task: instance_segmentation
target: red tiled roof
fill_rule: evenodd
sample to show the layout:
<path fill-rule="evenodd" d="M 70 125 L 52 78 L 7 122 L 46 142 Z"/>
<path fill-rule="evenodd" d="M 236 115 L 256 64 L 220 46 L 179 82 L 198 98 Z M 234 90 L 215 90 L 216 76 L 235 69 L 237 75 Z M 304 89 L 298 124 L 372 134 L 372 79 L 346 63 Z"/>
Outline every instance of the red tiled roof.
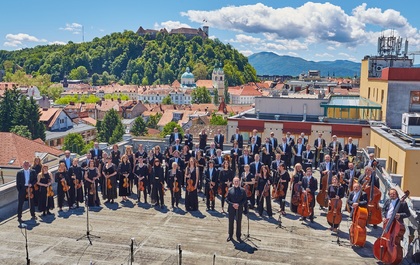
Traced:
<path fill-rule="evenodd" d="M 209 89 L 209 88 L 213 88 L 213 81 L 211 80 L 197 80 L 196 82 L 196 86 L 199 87 L 205 87 Z"/>

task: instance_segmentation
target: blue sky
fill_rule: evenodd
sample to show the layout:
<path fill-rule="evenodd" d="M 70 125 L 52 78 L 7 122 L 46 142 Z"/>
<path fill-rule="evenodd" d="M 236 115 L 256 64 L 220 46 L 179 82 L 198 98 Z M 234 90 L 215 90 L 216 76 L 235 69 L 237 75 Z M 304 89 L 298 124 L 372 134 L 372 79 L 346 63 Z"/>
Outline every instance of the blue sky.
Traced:
<path fill-rule="evenodd" d="M 230 44 L 247 56 L 255 52 L 270 51 L 282 55 L 296 56 L 315 61 L 345 59 L 358 62 L 366 55 L 376 55 L 377 37 L 382 34 L 389 35 L 393 31 L 395 36 L 400 36 L 409 40 L 409 51 L 420 51 L 420 21 L 418 12 L 420 4 L 415 0 L 403 1 L 369 1 L 347 0 L 323 2 L 312 2 L 295 0 L 250 1 L 194 0 L 166 0 L 144 1 L 127 0 L 113 1 L 104 0 L 100 1 L 82 0 L 65 1 L 41 0 L 35 1 L 23 0 L 3 1 L 1 5 L 2 13 L 0 20 L 0 49 L 13 50 L 52 43 L 82 42 L 82 27 L 85 41 L 112 33 L 127 30 L 136 31 L 139 27 L 155 29 L 164 27 L 168 29 L 183 26 L 197 28 L 206 25 L 210 27 L 210 36 Z"/>

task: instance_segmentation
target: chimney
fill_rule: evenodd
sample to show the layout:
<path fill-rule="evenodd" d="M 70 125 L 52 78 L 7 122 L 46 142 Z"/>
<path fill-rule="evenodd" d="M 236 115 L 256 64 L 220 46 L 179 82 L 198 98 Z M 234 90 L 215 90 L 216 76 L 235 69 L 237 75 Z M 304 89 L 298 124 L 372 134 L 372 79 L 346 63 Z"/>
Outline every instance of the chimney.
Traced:
<path fill-rule="evenodd" d="M 116 99 L 118 100 L 118 103 L 121 103 L 121 98 Z"/>

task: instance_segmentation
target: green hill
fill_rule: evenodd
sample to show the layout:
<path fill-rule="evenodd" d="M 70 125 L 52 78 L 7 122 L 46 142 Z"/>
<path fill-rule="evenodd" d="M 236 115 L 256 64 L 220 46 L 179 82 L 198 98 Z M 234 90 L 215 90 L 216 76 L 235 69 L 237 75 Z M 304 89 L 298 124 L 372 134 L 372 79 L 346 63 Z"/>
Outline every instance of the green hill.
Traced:
<path fill-rule="evenodd" d="M 197 78 L 203 78 L 210 79 L 212 70 L 216 64 L 222 63 L 228 85 L 240 84 L 256 80 L 256 71 L 248 62 L 247 58 L 229 45 L 224 44 L 218 40 L 204 39 L 197 37 L 187 41 L 184 35 L 173 35 L 158 33 L 155 40 L 150 40 L 149 36 L 141 37 L 131 31 L 125 31 L 121 33 L 115 33 L 99 38 L 94 38 L 91 42 L 77 43 L 70 42 L 65 45 L 48 45 L 14 51 L 0 51 L 0 70 L 3 65 L 7 72 L 13 72 L 19 69 L 36 76 L 47 74 L 51 76 L 51 81 L 58 82 L 66 75 L 83 79 L 90 80 L 95 86 L 113 81 L 135 84 L 169 84 L 182 75 L 188 66 Z"/>
<path fill-rule="evenodd" d="M 301 73 L 310 70 L 320 70 L 322 76 L 327 76 L 327 75 L 339 77 L 350 77 L 356 75 L 360 75 L 360 63 L 357 63 L 345 60 L 327 61 L 313 62 L 315 61 L 308 61 L 298 57 L 286 56 L 281 56 L 271 52 L 259 52 L 248 57 L 249 62 L 256 70 L 258 75 L 288 75 L 297 76 Z"/>

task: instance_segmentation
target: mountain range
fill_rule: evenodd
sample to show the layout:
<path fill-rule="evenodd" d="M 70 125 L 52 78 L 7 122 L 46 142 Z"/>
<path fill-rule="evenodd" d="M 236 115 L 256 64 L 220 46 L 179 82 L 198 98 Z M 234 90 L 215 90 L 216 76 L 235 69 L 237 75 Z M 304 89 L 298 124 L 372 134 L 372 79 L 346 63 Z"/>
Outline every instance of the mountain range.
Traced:
<path fill-rule="evenodd" d="M 310 70 L 321 70 L 321 76 L 347 77 L 360 76 L 360 72 L 361 64 L 346 60 L 324 61 L 314 62 L 316 61 L 308 61 L 302 58 L 283 55 L 281 56 L 271 52 L 261 52 L 250 55 L 248 58 L 249 63 L 256 69 L 257 75 L 286 75 L 297 76 L 302 73 L 306 73 Z"/>

